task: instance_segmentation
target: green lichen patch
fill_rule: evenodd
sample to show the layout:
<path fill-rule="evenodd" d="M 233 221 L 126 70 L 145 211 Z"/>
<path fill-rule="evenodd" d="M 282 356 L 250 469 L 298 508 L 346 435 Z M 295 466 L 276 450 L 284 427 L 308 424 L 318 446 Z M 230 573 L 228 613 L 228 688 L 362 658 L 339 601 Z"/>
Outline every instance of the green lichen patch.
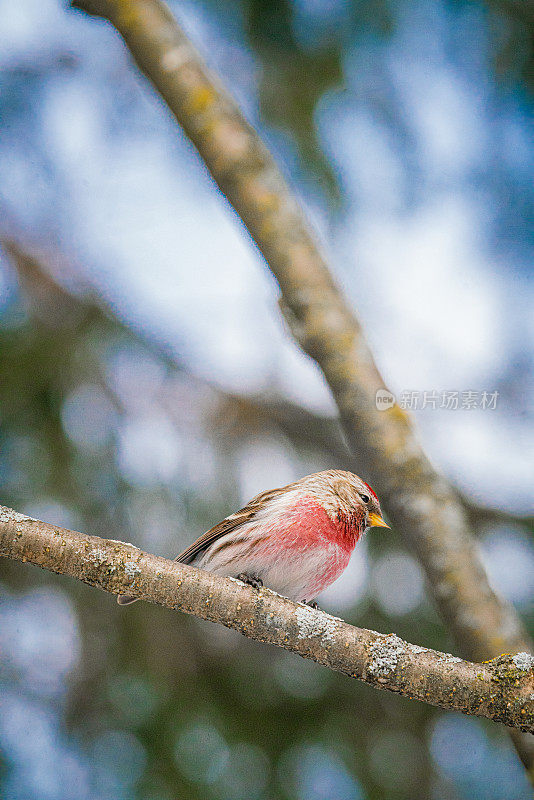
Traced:
<path fill-rule="evenodd" d="M 519 686 L 528 674 L 534 674 L 534 656 L 524 652 L 516 654 L 504 654 L 495 659 L 487 663 L 493 668 L 491 680 L 502 685 Z"/>

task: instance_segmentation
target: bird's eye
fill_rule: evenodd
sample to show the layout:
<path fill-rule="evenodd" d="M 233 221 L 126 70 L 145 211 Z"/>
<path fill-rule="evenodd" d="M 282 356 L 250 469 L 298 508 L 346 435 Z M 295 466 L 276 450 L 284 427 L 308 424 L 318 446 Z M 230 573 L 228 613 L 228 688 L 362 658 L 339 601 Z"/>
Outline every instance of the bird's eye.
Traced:
<path fill-rule="evenodd" d="M 363 502 L 366 504 L 370 501 L 370 497 L 368 495 L 364 494 L 360 494 L 360 496 Z"/>

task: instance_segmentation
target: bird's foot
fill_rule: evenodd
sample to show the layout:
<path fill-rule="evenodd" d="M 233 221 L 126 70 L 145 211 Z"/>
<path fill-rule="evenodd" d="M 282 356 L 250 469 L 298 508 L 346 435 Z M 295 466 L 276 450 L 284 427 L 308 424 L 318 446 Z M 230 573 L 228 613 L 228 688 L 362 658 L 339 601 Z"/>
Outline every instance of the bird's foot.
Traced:
<path fill-rule="evenodd" d="M 303 600 L 304 604 L 315 610 L 320 610 L 318 603 L 314 600 L 310 601 Z"/>
<path fill-rule="evenodd" d="M 242 573 L 237 576 L 237 579 L 248 585 L 252 586 L 254 588 L 258 589 L 263 587 L 263 582 L 258 576 L 254 575 L 249 575 Z"/>

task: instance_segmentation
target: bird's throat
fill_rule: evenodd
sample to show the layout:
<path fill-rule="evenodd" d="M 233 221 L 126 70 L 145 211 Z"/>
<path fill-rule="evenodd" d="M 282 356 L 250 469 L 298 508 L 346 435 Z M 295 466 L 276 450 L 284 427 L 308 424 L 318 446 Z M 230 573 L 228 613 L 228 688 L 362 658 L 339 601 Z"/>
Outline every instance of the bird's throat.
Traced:
<path fill-rule="evenodd" d="M 365 527 L 365 512 L 356 509 L 348 513 L 343 509 L 339 509 L 334 512 L 329 512 L 314 498 L 301 498 L 298 509 L 299 520 L 298 525 L 300 537 L 302 541 L 308 540 L 310 544 L 318 538 L 329 543 L 337 545 L 350 553 L 363 534 Z M 291 530 L 295 531 L 293 525 Z"/>
<path fill-rule="evenodd" d="M 339 512 L 337 518 L 337 526 L 339 530 L 338 535 L 340 539 L 340 543 L 352 550 L 363 534 L 365 529 L 365 511 L 357 509 L 349 512 L 343 511 Z"/>

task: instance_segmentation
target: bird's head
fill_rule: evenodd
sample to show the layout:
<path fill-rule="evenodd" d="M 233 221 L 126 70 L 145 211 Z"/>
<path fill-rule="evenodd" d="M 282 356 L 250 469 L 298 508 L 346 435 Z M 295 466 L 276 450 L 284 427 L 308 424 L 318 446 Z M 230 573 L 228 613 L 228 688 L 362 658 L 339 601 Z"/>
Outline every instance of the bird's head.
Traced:
<path fill-rule="evenodd" d="M 350 521 L 358 527 L 362 533 L 369 527 L 390 527 L 383 519 L 378 497 L 372 488 L 355 474 L 347 471 L 337 470 L 327 470 L 308 477 L 308 480 L 313 479 L 310 487 L 321 501 L 329 516 L 333 519 Z"/>

